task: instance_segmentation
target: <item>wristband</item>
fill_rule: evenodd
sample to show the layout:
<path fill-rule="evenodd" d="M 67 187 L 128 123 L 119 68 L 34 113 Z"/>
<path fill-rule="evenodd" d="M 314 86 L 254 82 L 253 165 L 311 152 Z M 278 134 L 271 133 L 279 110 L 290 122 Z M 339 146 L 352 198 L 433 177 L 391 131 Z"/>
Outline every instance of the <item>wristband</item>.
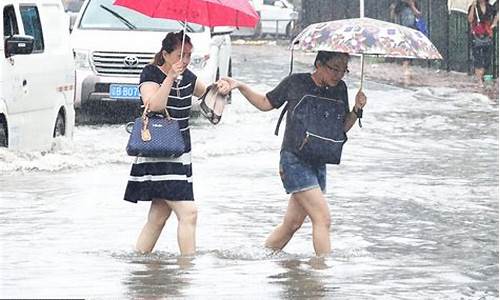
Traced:
<path fill-rule="evenodd" d="M 362 127 L 361 120 L 361 119 L 363 115 L 363 109 L 358 108 L 355 106 L 354 105 L 352 112 L 353 110 L 353 112 L 356 116 L 358 119 L 358 123 L 360 128 Z"/>

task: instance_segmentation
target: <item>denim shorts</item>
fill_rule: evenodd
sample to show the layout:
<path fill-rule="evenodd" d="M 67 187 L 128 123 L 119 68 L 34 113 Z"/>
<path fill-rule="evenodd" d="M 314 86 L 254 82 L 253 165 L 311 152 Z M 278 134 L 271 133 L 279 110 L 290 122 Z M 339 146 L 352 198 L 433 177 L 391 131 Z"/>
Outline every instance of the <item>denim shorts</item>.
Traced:
<path fill-rule="evenodd" d="M 320 188 L 324 194 L 326 191 L 326 164 L 313 165 L 302 160 L 292 153 L 287 151 L 282 151 L 280 155 L 280 162 L 279 166 L 280 170 L 280 176 L 284 187 L 287 194 L 291 194 L 304 191 L 315 188 Z"/>

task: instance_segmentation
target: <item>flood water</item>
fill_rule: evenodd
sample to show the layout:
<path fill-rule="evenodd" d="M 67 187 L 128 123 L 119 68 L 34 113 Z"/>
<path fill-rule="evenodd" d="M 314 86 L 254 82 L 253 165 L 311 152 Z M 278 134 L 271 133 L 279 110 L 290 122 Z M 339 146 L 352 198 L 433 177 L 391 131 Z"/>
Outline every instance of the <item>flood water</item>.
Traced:
<path fill-rule="evenodd" d="M 369 82 L 364 90 L 368 97 L 362 128 L 354 127 L 344 148 L 342 165 L 328 167 L 327 194 L 332 216 L 332 254 L 322 264 L 314 260 L 310 222 L 305 223 L 282 253 L 272 254 L 263 247 L 264 239 L 281 220 L 288 202 L 278 175 L 278 161 L 281 139 L 272 135 L 279 111 L 259 112 L 236 92 L 218 127 L 198 118 L 192 126 L 194 187 L 198 210 L 197 255 L 190 260 L 178 256 L 175 217 L 170 218 L 153 253 L 144 256 L 134 251 L 135 240 L 144 223 L 149 206 L 145 203 L 133 204 L 122 200 L 131 161 L 124 150 L 128 135 L 121 125 L 78 126 L 71 144 L 60 141 L 52 151 L 23 153 L 0 149 L 0 298 L 167 299 L 498 299 L 498 181 L 498 105 L 482 96 L 447 88 L 405 89 Z M 288 72 L 288 57 L 285 50 L 275 51 L 271 46 L 233 46 L 233 76 L 249 83 L 264 92 L 275 86 Z M 352 105 L 358 82 L 352 75 L 347 77 Z M 310 70 L 308 66 L 296 64 L 296 71 Z"/>

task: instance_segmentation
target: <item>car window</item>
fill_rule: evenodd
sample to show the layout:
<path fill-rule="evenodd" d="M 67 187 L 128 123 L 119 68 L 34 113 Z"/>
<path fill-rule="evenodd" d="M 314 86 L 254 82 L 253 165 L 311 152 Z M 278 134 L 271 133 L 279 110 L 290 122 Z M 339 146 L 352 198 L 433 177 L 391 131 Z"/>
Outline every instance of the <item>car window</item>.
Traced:
<path fill-rule="evenodd" d="M 86 7 L 79 24 L 79 28 L 84 29 L 103 29 L 126 30 L 164 31 L 178 31 L 183 29 L 183 26 L 180 21 L 155 18 L 148 17 L 133 10 L 120 6 L 113 5 L 114 0 L 94 0 L 89 2 L 88 6 Z M 196 32 L 200 32 L 204 31 L 204 27 L 197 24 L 188 23 L 189 31 Z"/>
<path fill-rule="evenodd" d="M 4 7 L 3 16 L 4 34 L 4 38 L 10 37 L 10 36 L 14 35 L 19 34 L 19 32 L 15 13 L 13 5 L 9 5 Z"/>
<path fill-rule="evenodd" d="M 21 18 L 23 23 L 25 34 L 34 37 L 34 44 L 33 51 L 34 53 L 39 52 L 43 52 L 44 48 L 44 44 L 43 35 L 39 14 L 37 7 L 33 5 L 21 5 L 20 8 Z"/>

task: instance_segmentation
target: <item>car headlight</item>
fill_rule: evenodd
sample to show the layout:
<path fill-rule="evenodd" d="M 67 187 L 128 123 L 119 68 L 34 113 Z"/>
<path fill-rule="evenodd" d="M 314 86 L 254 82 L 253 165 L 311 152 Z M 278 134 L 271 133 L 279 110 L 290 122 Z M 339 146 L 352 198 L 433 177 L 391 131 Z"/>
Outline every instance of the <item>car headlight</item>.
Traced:
<path fill-rule="evenodd" d="M 75 65 L 77 69 L 89 69 L 90 67 L 90 61 L 89 52 L 88 50 L 80 49 L 74 49 L 74 55 Z"/>
<path fill-rule="evenodd" d="M 203 56 L 193 56 L 190 63 L 191 67 L 195 69 L 202 69 L 206 66 L 209 56 L 207 55 Z"/>

